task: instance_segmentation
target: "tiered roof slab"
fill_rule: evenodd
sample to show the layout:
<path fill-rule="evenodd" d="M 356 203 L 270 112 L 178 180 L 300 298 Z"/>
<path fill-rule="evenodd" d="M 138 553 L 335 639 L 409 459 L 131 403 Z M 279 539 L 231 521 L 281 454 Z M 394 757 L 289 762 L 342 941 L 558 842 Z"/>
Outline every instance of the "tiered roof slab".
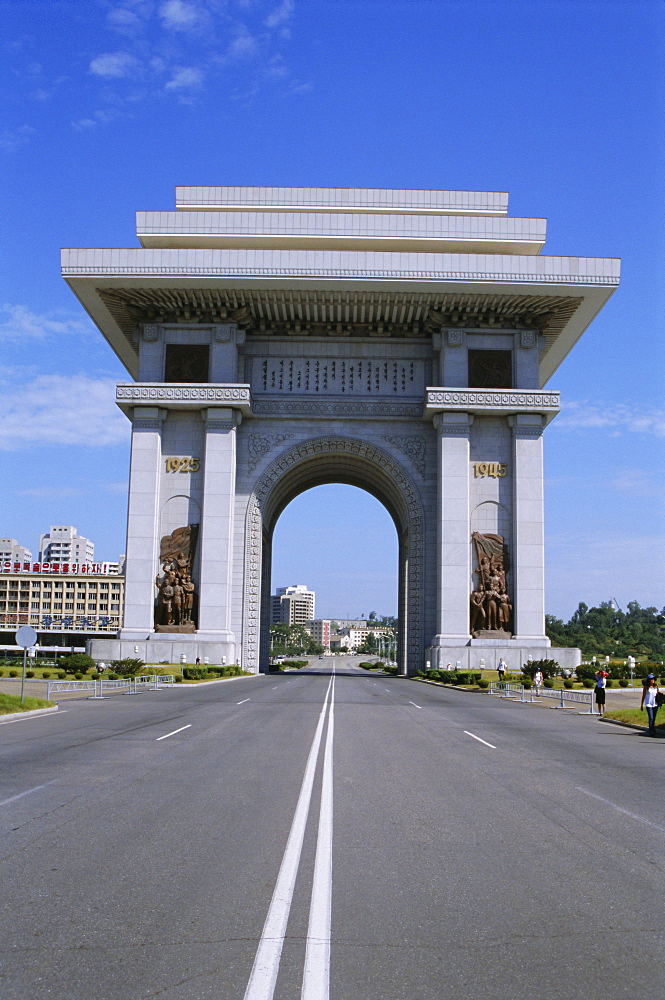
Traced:
<path fill-rule="evenodd" d="M 544 334 L 540 371 L 543 386 L 619 283 L 618 259 L 541 256 L 545 233 L 544 219 L 504 219 L 508 196 L 495 193 L 336 189 L 178 188 L 179 212 L 138 212 L 137 229 L 144 249 L 63 250 L 63 275 L 132 375 L 137 371 L 138 323 L 238 323 L 251 336 L 427 337 L 443 326 L 462 326 L 468 329 L 536 328 Z"/>

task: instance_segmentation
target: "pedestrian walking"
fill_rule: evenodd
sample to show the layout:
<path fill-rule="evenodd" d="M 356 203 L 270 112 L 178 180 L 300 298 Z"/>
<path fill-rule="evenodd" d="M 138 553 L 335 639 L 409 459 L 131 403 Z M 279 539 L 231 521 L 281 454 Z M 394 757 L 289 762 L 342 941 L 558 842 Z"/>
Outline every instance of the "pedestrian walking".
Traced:
<path fill-rule="evenodd" d="M 600 717 L 604 716 L 606 699 L 606 680 L 608 676 L 608 673 L 601 669 L 595 673 L 596 684 L 595 689 L 595 698 L 597 713 Z"/>
<path fill-rule="evenodd" d="M 506 671 L 506 664 L 502 657 L 499 660 L 497 667 L 498 675 L 499 682 L 503 682 Z"/>
<path fill-rule="evenodd" d="M 660 692 L 658 685 L 657 679 L 654 674 L 649 674 L 643 687 L 640 711 L 646 708 L 648 719 L 648 729 L 649 735 L 656 736 L 656 715 L 660 704 L 663 700 L 663 696 Z"/>
<path fill-rule="evenodd" d="M 533 678 L 533 683 L 536 690 L 536 696 L 539 697 L 540 695 L 540 688 L 543 684 L 544 676 L 541 669 L 537 668 L 534 673 Z"/>

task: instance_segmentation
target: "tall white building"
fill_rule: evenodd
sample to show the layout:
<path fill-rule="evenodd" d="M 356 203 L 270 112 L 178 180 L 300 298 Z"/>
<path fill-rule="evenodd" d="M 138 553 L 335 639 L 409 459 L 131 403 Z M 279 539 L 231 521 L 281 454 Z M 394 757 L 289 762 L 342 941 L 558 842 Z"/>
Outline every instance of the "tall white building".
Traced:
<path fill-rule="evenodd" d="M 21 545 L 13 538 L 0 538 L 0 562 L 9 562 L 13 563 L 18 562 L 30 562 L 32 559 L 32 551 Z"/>
<path fill-rule="evenodd" d="M 271 620 L 273 624 L 283 623 L 291 625 L 302 625 L 314 619 L 315 603 L 315 592 L 309 591 L 306 585 L 297 585 L 278 589 L 272 599 L 272 613 Z"/>
<path fill-rule="evenodd" d="M 78 535 L 77 529 L 73 526 L 54 525 L 50 527 L 49 533 L 40 535 L 40 550 L 39 561 L 53 563 L 72 563 L 79 564 L 90 563 L 94 561 L 94 543 L 88 539 Z"/>

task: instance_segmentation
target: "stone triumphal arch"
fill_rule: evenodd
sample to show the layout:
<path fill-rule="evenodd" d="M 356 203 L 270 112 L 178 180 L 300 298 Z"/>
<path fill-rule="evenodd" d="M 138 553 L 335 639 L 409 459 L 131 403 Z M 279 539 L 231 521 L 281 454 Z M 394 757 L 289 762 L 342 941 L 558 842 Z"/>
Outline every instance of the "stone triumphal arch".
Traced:
<path fill-rule="evenodd" d="M 238 662 L 251 671 L 265 670 L 272 534 L 281 511 L 298 493 L 325 482 L 357 485 L 375 495 L 391 514 L 399 537 L 399 660 L 403 672 L 452 664 L 492 666 L 502 655 L 512 667 L 547 654 L 544 615 L 543 431 L 559 410 L 559 394 L 545 384 L 619 283 L 617 260 L 544 256 L 545 220 L 507 217 L 507 195 L 481 192 L 201 187 L 177 189 L 177 212 L 138 212 L 139 249 L 63 251 L 63 275 L 134 379 L 117 387 L 117 402 L 132 423 L 124 622 L 116 640 L 95 640 L 92 653 L 100 658 L 138 653 L 147 660 Z M 556 652 L 560 663 L 576 656 L 571 650 Z"/>

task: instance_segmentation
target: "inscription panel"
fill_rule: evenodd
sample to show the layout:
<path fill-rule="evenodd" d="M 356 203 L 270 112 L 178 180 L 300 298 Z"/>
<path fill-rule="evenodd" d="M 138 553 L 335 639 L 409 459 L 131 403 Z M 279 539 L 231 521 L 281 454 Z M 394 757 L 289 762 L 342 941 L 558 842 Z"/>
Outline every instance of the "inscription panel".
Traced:
<path fill-rule="evenodd" d="M 369 358 L 289 358 L 259 357 L 252 360 L 251 387 L 253 395 L 295 394 L 309 396 L 362 396 L 373 395 L 386 397 L 405 396 L 421 397 L 425 390 L 425 363 L 420 360 L 376 360 Z"/>

